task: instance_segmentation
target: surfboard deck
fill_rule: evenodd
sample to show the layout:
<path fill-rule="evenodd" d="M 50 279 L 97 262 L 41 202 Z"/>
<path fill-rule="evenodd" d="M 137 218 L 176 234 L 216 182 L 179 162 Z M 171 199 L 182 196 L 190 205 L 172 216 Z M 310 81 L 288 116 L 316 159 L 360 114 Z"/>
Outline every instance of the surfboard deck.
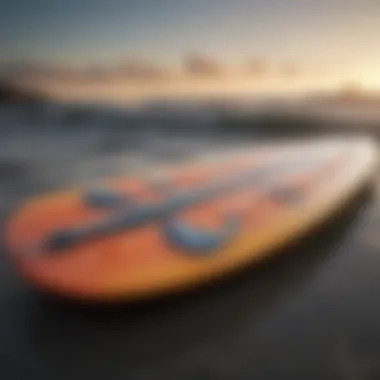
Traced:
<path fill-rule="evenodd" d="M 307 142 L 274 144 L 233 154 L 224 154 L 176 166 L 151 169 L 147 174 L 106 180 L 82 185 L 57 194 L 45 195 L 24 202 L 10 217 L 5 229 L 5 238 L 10 256 L 18 271 L 32 284 L 45 291 L 67 297 L 96 301 L 108 301 L 118 299 L 137 299 L 186 290 L 266 258 L 277 248 L 301 236 L 322 220 L 330 215 L 369 179 L 377 166 L 377 147 L 368 139 L 335 139 Z"/>

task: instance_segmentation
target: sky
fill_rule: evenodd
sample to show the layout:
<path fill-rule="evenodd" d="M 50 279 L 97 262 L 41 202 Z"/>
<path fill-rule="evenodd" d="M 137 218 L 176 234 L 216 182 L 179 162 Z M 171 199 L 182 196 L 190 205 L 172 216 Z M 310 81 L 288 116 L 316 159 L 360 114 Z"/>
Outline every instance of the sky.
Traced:
<path fill-rule="evenodd" d="M 85 98 L 89 94 L 122 99 L 152 95 L 201 92 L 280 91 L 335 86 L 346 81 L 356 82 L 369 89 L 380 89 L 380 0 L 267 0 L 263 1 L 247 0 L 103 0 L 14 0 L 0 5 L 0 68 L 5 74 L 63 96 L 77 95 Z"/>

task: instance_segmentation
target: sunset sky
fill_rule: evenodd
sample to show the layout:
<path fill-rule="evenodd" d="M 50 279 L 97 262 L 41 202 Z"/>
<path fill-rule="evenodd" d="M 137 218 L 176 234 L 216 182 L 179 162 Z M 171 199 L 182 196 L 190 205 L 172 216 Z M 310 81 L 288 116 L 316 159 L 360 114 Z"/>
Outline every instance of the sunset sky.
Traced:
<path fill-rule="evenodd" d="M 15 0 L 1 5 L 0 15 L 1 75 L 23 83 L 41 88 L 59 97 L 119 101 L 142 99 L 150 96 L 213 93 L 242 93 L 291 92 L 322 88 L 333 88 L 344 82 L 356 82 L 369 90 L 380 88 L 380 1 L 372 0 L 309 0 L 268 0 L 264 1 L 244 0 L 140 0 L 133 1 L 101 0 Z"/>

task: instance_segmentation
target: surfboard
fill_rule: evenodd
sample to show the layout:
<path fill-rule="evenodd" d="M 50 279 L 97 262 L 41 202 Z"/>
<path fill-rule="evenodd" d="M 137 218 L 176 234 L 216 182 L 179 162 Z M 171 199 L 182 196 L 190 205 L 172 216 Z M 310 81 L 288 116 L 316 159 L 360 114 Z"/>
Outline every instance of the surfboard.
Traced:
<path fill-rule="evenodd" d="M 275 249 L 301 236 L 318 223 L 329 217 L 370 178 L 377 166 L 377 148 L 371 140 L 342 138 L 267 144 L 228 153 L 224 152 L 181 164 L 152 168 L 142 173 L 83 184 L 62 192 L 44 195 L 23 202 L 11 215 L 5 227 L 5 238 L 10 258 L 19 272 L 32 284 L 45 291 L 66 297 L 98 301 L 138 299 L 182 291 L 210 281 L 271 256 Z"/>

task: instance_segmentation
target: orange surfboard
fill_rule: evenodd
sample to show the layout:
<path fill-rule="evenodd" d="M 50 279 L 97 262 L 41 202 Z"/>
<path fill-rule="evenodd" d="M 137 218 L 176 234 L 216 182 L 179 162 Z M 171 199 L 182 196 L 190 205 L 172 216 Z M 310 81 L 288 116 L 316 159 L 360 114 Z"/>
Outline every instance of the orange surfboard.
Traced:
<path fill-rule="evenodd" d="M 126 178 L 109 179 L 95 183 L 87 184 L 57 194 L 47 195 L 26 201 L 11 216 L 6 226 L 5 236 L 9 254 L 16 267 L 29 282 L 46 291 L 64 296 L 92 300 L 136 299 L 185 290 L 265 258 L 276 248 L 300 236 L 323 219 L 327 217 L 369 179 L 377 164 L 377 149 L 371 141 L 360 139 L 337 139 L 275 144 L 250 149 L 234 154 L 220 154 L 185 164 L 168 167 L 152 168 L 146 173 Z"/>

